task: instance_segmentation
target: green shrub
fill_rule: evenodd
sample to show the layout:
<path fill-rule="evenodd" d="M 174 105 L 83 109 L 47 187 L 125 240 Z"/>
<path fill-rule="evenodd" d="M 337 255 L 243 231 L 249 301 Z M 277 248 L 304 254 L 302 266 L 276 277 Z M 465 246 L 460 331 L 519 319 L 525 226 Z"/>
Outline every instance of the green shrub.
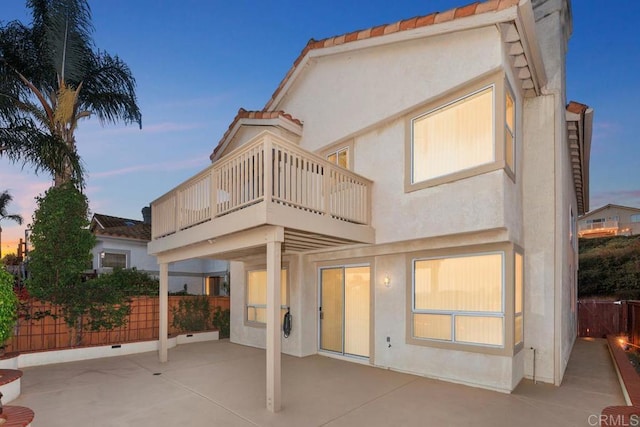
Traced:
<path fill-rule="evenodd" d="M 0 347 L 11 337 L 17 317 L 18 300 L 13 290 L 14 277 L 2 267 L 0 267 Z"/>
<path fill-rule="evenodd" d="M 219 338 L 228 338 L 230 335 L 230 309 L 222 309 L 221 307 L 217 306 L 215 311 L 213 315 L 213 324 L 219 331 Z"/>
<path fill-rule="evenodd" d="M 122 269 L 116 268 L 113 272 L 102 274 L 88 282 L 98 283 L 113 290 L 114 292 L 118 292 L 125 296 L 158 296 L 159 292 L 159 284 L 158 280 L 153 278 L 147 273 L 138 271 L 136 268 L 128 269 Z"/>
<path fill-rule="evenodd" d="M 179 302 L 177 307 L 172 307 L 172 311 L 173 317 L 172 326 L 183 332 L 192 332 L 203 331 L 211 329 L 212 321 L 212 312 L 209 303 L 209 299 L 205 296 L 192 296 L 182 298 Z"/>
<path fill-rule="evenodd" d="M 579 246 L 578 297 L 582 298 L 595 296 L 612 297 L 619 299 L 640 299 L 640 236 L 615 236 L 617 237 L 590 239 L 580 239 Z"/>

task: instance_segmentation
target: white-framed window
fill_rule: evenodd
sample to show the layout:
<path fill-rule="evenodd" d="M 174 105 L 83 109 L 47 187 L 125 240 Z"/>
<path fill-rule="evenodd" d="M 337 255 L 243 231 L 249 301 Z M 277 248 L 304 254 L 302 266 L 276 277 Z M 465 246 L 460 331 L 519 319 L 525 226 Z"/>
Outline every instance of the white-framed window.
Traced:
<path fill-rule="evenodd" d="M 519 344 L 524 342 L 524 265 L 523 256 L 520 252 L 515 252 L 514 284 L 514 346 L 518 346 Z"/>
<path fill-rule="evenodd" d="M 410 127 L 411 135 L 411 171 L 410 184 L 415 184 L 494 162 L 495 158 L 495 131 L 494 124 L 495 100 L 494 102 L 495 85 L 489 85 L 412 119 Z"/>
<path fill-rule="evenodd" d="M 266 324 L 267 285 L 267 273 L 266 269 L 247 270 L 246 285 L 246 300 L 245 309 L 247 322 L 262 324 Z M 288 278 L 287 269 L 283 268 L 281 271 L 281 319 L 283 319 L 288 305 Z"/>
<path fill-rule="evenodd" d="M 630 220 L 633 224 L 634 223 L 640 222 L 640 214 L 633 214 L 635 215 L 631 215 Z"/>
<path fill-rule="evenodd" d="M 513 93 L 508 83 L 505 83 L 505 121 L 504 119 L 505 127 L 505 162 L 507 167 L 515 174 L 516 160 L 516 106 Z"/>
<path fill-rule="evenodd" d="M 518 148 L 518 112 L 521 100 L 503 71 L 470 82 L 466 88 L 455 89 L 428 103 L 405 116 L 405 158 L 404 187 L 406 193 L 464 179 L 502 169 L 515 183 Z"/>
<path fill-rule="evenodd" d="M 459 255 L 448 257 L 413 259 L 412 308 L 412 338 L 422 340 L 435 340 L 495 347 L 505 347 L 505 306 L 504 302 L 505 288 L 505 253 L 501 251 Z"/>
<path fill-rule="evenodd" d="M 345 146 L 331 151 L 326 153 L 326 159 L 330 162 L 342 167 L 346 169 L 350 169 L 350 164 L 349 159 L 350 155 L 349 150 L 349 146 Z"/>
<path fill-rule="evenodd" d="M 102 252 L 100 253 L 101 263 L 101 268 L 119 268 L 123 269 L 127 268 L 127 255 L 124 253 Z"/>

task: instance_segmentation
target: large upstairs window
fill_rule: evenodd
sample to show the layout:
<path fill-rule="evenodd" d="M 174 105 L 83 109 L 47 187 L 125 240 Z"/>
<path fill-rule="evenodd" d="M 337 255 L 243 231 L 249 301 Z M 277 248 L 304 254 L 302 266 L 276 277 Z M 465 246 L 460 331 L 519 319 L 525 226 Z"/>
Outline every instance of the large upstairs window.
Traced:
<path fill-rule="evenodd" d="M 517 99 L 503 73 L 497 73 L 492 76 L 478 81 L 464 89 L 454 91 L 427 105 L 423 108 L 407 116 L 407 140 L 405 160 L 405 191 L 412 191 L 466 178 L 500 169 L 504 169 L 511 179 L 515 181 L 517 146 Z"/>
<path fill-rule="evenodd" d="M 412 184 L 440 177 L 491 162 L 495 159 L 493 139 L 494 130 L 493 109 L 494 90 L 492 86 L 478 91 L 412 120 Z"/>

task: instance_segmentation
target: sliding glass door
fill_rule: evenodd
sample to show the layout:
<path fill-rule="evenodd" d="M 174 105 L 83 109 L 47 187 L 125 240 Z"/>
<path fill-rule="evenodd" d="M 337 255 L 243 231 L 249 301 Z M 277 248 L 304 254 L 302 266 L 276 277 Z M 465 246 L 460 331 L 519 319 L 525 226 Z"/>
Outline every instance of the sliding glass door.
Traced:
<path fill-rule="evenodd" d="M 320 273 L 320 349 L 345 355 L 369 357 L 370 311 L 370 266 L 348 266 L 342 267 L 321 268 Z"/>

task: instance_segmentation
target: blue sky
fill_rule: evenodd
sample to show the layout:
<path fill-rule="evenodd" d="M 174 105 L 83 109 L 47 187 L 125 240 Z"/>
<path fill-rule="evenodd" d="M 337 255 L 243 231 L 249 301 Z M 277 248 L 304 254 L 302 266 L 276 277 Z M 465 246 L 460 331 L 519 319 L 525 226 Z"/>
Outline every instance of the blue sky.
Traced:
<path fill-rule="evenodd" d="M 241 0 L 228 1 L 212 0 L 90 0 L 95 28 L 94 38 L 97 47 L 118 55 L 130 66 L 137 80 L 139 104 L 143 115 L 143 130 L 133 126 L 102 126 L 95 118 L 81 122 L 75 137 L 87 171 L 87 191 L 92 212 L 141 219 L 141 208 L 209 164 L 209 155 L 240 108 L 261 109 L 309 39 L 319 39 L 467 4 L 467 0 L 383 0 L 328 2 L 280 0 L 276 2 Z M 637 81 L 640 62 L 640 46 L 637 25 L 640 15 L 640 2 L 628 1 L 616 3 L 616 13 L 611 13 L 609 3 L 599 0 L 573 0 L 574 27 L 569 46 L 567 69 L 567 99 L 585 103 L 594 108 L 595 118 L 591 157 L 591 209 L 610 203 L 640 207 L 640 142 L 630 126 L 640 118 L 635 107 L 640 99 L 640 85 Z M 44 192 L 51 183 L 49 176 L 37 176 L 29 169 L 0 158 L 0 190 L 8 189 L 14 198 L 8 212 L 21 214 L 29 224 L 35 205 L 34 197 Z M 19 20 L 30 23 L 24 0 L 1 0 L 0 21 Z M 2 251 L 13 249 L 25 229 L 5 220 L 3 226 Z"/>

